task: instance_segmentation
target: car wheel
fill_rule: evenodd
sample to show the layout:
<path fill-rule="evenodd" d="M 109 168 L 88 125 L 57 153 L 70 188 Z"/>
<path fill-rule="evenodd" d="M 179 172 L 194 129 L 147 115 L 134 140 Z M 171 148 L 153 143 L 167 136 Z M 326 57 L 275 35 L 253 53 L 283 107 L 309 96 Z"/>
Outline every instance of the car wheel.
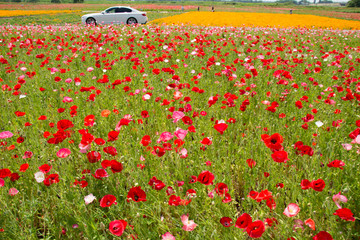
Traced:
<path fill-rule="evenodd" d="M 86 19 L 86 24 L 91 25 L 96 25 L 96 20 L 93 18 L 91 17 Z"/>
<path fill-rule="evenodd" d="M 127 20 L 127 24 L 134 24 L 138 23 L 136 19 L 132 17 L 131 17 Z"/>

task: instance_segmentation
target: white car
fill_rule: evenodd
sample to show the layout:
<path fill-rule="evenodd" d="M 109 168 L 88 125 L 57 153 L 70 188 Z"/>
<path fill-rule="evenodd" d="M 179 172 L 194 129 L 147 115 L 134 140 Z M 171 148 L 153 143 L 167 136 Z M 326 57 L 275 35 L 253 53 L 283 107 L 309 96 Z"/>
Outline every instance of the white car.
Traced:
<path fill-rule="evenodd" d="M 81 18 L 83 24 L 92 24 L 94 25 L 99 24 L 103 25 L 104 24 L 136 24 L 138 23 L 143 24 L 147 23 L 148 19 L 146 15 L 146 12 L 141 12 L 135 9 L 130 7 L 120 6 L 114 6 L 116 7 L 111 7 L 100 13 L 95 13 L 83 15 Z"/>

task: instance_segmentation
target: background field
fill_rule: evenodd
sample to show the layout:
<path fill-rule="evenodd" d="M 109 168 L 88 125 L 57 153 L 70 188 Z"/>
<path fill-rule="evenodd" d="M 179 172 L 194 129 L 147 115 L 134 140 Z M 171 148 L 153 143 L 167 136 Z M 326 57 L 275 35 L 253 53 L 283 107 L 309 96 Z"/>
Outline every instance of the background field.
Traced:
<path fill-rule="evenodd" d="M 215 6 L 215 11 L 244 12 L 275 13 L 281 13 L 288 14 L 291 8 L 294 14 L 307 14 L 353 20 L 360 20 L 360 8 L 350 8 L 342 7 L 338 4 L 334 4 L 329 6 L 325 5 L 300 6 L 298 5 L 278 3 L 232 3 L 210 2 L 200 2 L 196 3 L 192 2 L 152 2 L 128 2 L 124 1 L 106 2 L 101 2 L 87 1 L 89 2 L 75 4 L 71 3 L 53 4 L 48 2 L 30 3 L 10 3 L 4 2 L 0 3 L 0 10 L 79 10 L 84 11 L 70 14 L 62 14 L 42 15 L 26 17 L 22 17 L 0 18 L 0 24 L 61 24 L 70 23 L 75 24 L 80 22 L 80 16 L 90 12 L 98 12 L 115 5 L 127 5 L 147 12 L 150 21 L 156 19 L 182 13 L 181 7 L 184 6 L 185 11 L 197 11 L 198 5 L 201 11 L 211 11 L 211 6 Z"/>

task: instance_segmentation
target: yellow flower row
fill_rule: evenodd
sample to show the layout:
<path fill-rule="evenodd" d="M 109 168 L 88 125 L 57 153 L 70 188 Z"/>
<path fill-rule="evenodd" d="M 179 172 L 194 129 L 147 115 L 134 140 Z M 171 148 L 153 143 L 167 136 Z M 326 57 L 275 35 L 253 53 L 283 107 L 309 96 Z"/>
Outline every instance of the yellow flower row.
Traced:
<path fill-rule="evenodd" d="M 77 12 L 80 10 L 0 10 L 0 17 L 4 17 L 23 16 L 36 15 L 47 14 L 51 14 L 64 13 L 68 13 Z"/>
<path fill-rule="evenodd" d="M 312 15 L 286 14 L 258 13 L 236 12 L 190 12 L 182 14 L 155 20 L 150 23 L 161 24 L 183 24 L 190 25 L 213 26 L 226 26 L 241 27 L 245 26 L 250 27 L 266 27 L 289 28 L 299 27 L 314 28 L 344 29 L 360 29 L 360 21 L 345 20 L 316 16 Z"/>

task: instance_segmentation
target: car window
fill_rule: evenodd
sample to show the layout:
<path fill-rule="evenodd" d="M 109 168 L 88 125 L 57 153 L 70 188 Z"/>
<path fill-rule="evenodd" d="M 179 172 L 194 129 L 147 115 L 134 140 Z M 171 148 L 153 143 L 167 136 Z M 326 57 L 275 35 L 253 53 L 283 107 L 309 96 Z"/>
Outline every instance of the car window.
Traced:
<path fill-rule="evenodd" d="M 121 13 L 132 12 L 132 10 L 128 8 L 117 8 L 116 11 L 116 13 Z"/>
<path fill-rule="evenodd" d="M 109 13 L 113 13 L 117 12 L 118 8 L 111 8 L 109 9 L 108 9 L 104 12 Z"/>

